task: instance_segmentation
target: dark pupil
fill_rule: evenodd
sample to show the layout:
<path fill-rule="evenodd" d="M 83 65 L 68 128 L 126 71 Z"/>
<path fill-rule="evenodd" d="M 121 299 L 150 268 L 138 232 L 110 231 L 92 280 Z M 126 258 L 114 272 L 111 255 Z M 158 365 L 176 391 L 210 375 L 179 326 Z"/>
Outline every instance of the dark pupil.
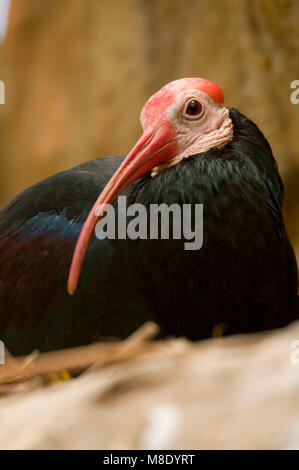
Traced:
<path fill-rule="evenodd" d="M 188 105 L 186 111 L 187 114 L 192 115 L 198 115 L 201 111 L 202 107 L 200 103 L 199 102 L 195 100 L 191 100 Z"/>

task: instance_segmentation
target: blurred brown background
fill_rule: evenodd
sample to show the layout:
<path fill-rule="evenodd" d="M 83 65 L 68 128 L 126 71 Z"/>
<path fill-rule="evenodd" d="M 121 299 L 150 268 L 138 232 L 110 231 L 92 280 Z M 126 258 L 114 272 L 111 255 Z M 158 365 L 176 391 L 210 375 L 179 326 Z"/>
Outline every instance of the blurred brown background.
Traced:
<path fill-rule="evenodd" d="M 89 159 L 108 154 L 126 153 L 140 134 L 139 113 L 144 103 L 150 95 L 167 82 L 185 76 L 201 76 L 213 80 L 223 88 L 228 105 L 238 108 L 257 123 L 270 141 L 286 187 L 285 213 L 287 226 L 299 260 L 299 148 L 298 144 L 299 106 L 290 102 L 290 82 L 299 78 L 299 0 L 29 0 L 12 0 L 7 34 L 0 47 L 0 79 L 6 84 L 6 104 L 0 106 L 0 201 L 2 205 L 24 188 L 49 175 Z"/>

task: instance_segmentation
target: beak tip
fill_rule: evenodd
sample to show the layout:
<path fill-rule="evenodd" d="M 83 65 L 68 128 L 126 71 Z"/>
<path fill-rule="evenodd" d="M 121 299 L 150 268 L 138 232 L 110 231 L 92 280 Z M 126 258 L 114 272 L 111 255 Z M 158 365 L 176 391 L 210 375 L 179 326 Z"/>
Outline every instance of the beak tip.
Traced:
<path fill-rule="evenodd" d="M 67 287 L 67 291 L 70 296 L 73 296 L 76 290 L 76 288 L 71 285 L 68 285 Z"/>

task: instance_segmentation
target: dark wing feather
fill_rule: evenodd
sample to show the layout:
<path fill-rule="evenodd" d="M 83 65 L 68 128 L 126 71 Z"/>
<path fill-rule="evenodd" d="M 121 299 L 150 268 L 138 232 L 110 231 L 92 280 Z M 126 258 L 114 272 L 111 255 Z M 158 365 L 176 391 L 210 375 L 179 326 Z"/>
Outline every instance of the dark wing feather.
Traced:
<path fill-rule="evenodd" d="M 69 170 L 64 171 L 48 178 L 32 186 L 21 193 L 11 201 L 0 213 L 0 235 L 8 229 L 22 224 L 33 217 L 41 213 L 46 213 L 54 211 L 58 214 L 64 210 L 64 215 L 81 222 L 85 220 L 87 208 L 84 212 L 84 206 L 92 203 L 104 187 L 110 178 L 125 158 L 124 156 L 115 156 L 111 157 L 106 157 L 86 162 Z"/>
<path fill-rule="evenodd" d="M 109 327 L 121 336 L 125 334 L 130 325 L 130 317 L 126 318 L 124 312 L 130 309 L 133 315 L 140 307 L 137 293 L 133 292 L 134 266 L 133 257 L 123 249 L 125 241 L 115 242 L 94 240 L 90 247 L 83 269 L 82 278 L 77 293 L 72 297 L 68 296 L 66 289 L 67 276 L 75 244 L 83 223 L 91 207 L 99 193 L 125 157 L 108 157 L 86 163 L 70 170 L 62 172 L 39 183 L 20 194 L 4 208 L 0 214 L 0 336 L 14 353 L 25 353 L 38 346 L 42 350 L 89 342 L 91 334 L 95 334 L 93 322 L 108 313 L 118 312 L 114 319 L 109 317 L 99 329 L 101 335 L 109 334 Z M 104 290 L 98 293 L 101 282 Z M 117 289 L 122 295 L 118 295 Z"/>

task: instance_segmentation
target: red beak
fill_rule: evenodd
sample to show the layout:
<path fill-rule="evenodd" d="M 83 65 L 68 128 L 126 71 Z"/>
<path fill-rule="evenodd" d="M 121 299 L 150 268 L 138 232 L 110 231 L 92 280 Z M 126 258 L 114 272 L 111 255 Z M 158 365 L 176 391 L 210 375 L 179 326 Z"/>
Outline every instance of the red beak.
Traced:
<path fill-rule="evenodd" d="M 116 172 L 109 181 L 95 203 L 88 216 L 78 239 L 73 257 L 68 280 L 68 291 L 71 296 L 76 290 L 81 270 L 88 247 L 93 235 L 97 222 L 103 217 L 95 215 L 96 208 L 100 205 L 105 204 L 112 204 L 119 195 L 134 181 L 142 176 L 153 168 L 175 157 L 179 152 L 177 143 L 175 130 L 167 121 L 158 127 L 152 128 L 144 133 L 123 162 Z"/>

